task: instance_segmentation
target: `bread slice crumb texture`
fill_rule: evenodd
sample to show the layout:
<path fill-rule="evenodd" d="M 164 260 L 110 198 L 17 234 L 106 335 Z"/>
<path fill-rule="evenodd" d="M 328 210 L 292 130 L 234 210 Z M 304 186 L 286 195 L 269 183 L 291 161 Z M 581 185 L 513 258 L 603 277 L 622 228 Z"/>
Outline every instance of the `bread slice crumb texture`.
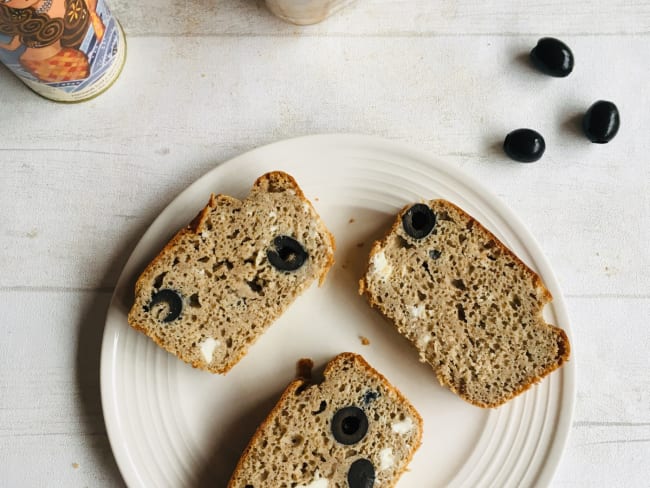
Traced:
<path fill-rule="evenodd" d="M 323 281 L 333 262 L 334 240 L 309 201 L 291 176 L 279 171 L 260 176 L 245 200 L 239 200 L 225 195 L 211 196 L 209 203 L 189 225 L 178 232 L 144 271 L 136 283 L 134 303 L 128 315 L 129 324 L 147 335 L 163 348 L 193 366 L 216 373 L 225 373 L 245 355 L 249 347 L 314 280 Z"/>
<path fill-rule="evenodd" d="M 367 272 L 360 282 L 360 290 L 372 305 L 395 324 L 397 330 L 416 347 L 421 361 L 431 365 L 439 381 L 470 403 L 484 407 L 499 406 L 540 380 L 568 360 L 570 347 L 565 331 L 545 322 L 542 316 L 543 306 L 553 299 L 539 277 L 489 231 L 461 209 L 444 200 L 435 200 L 427 203 L 408 206 L 399 213 L 392 228 L 384 239 L 375 243 L 371 250 Z"/>
<path fill-rule="evenodd" d="M 364 488 L 368 486 L 379 488 L 394 486 L 421 443 L 422 429 L 421 417 L 408 401 L 360 356 L 350 353 L 343 353 L 332 360 L 326 368 L 323 383 L 308 386 L 302 379 L 292 382 L 267 418 L 258 429 L 242 456 L 230 481 L 229 488 L 294 488 L 298 487 L 321 488 Z"/>

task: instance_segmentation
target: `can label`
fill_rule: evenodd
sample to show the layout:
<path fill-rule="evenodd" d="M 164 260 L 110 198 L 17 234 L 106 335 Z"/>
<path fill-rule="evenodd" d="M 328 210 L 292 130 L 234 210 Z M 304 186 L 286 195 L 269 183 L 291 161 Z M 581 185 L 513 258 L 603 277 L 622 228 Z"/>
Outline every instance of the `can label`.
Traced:
<path fill-rule="evenodd" d="M 58 101 L 82 101 L 103 92 L 118 77 L 125 59 L 126 46 L 120 26 L 109 10 L 104 0 L 0 0 L 0 60 L 33 90 L 47 98 Z"/>

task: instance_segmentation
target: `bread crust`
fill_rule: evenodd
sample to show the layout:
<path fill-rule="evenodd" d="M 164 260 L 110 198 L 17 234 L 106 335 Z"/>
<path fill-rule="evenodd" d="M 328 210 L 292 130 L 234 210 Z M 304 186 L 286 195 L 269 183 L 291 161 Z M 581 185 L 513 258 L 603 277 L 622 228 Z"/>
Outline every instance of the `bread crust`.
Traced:
<path fill-rule="evenodd" d="M 543 306 L 552 301 L 552 295 L 543 282 L 540 276 L 525 263 L 490 231 L 477 220 L 453 203 L 442 199 L 427 201 L 427 205 L 441 204 L 453 209 L 469 220 L 494 242 L 501 252 L 505 254 L 518 264 L 523 271 L 527 274 L 533 287 L 541 292 L 541 298 L 542 306 L 539 311 L 539 319 L 556 334 L 559 353 L 555 361 L 546 368 L 538 375 L 531 377 L 510 394 L 506 396 L 500 401 L 489 403 L 478 401 L 455 388 L 455 387 L 443 378 L 441 371 L 427 361 L 434 371 L 441 385 L 445 386 L 469 403 L 482 408 L 493 408 L 501 406 L 538 383 L 546 376 L 560 367 L 569 360 L 571 349 L 567 334 L 563 329 L 545 322 L 542 316 Z M 383 314 L 380 304 L 370 292 L 367 280 L 370 270 L 373 257 L 385 247 L 391 235 L 395 234 L 402 223 L 402 217 L 413 204 L 408 204 L 399 211 L 393 224 L 383 238 L 374 242 L 370 250 L 368 262 L 364 275 L 359 281 L 359 294 L 364 295 L 371 306 Z M 392 322 L 397 329 L 397 325 L 391 318 L 385 317 Z M 415 344 L 411 343 L 414 348 Z"/>
<path fill-rule="evenodd" d="M 387 390 L 391 391 L 406 408 L 417 425 L 418 436 L 415 447 L 411 450 L 403 468 L 397 473 L 396 480 L 405 472 L 417 449 L 421 446 L 422 440 L 423 421 L 421 416 L 399 390 L 395 387 L 380 373 L 371 366 L 361 355 L 350 352 L 345 352 L 339 354 L 327 364 L 323 374 L 325 383 L 331 375 L 333 370 L 340 364 L 350 360 L 358 367 L 365 370 L 371 375 L 376 376 Z M 276 416 L 281 415 L 283 409 L 288 402 L 288 399 L 300 394 L 304 390 L 315 386 L 303 378 L 297 378 L 289 384 L 274 407 L 257 429 L 241 456 L 228 484 L 228 488 L 236 488 L 234 481 L 241 476 L 246 458 L 250 455 L 252 449 L 262 438 L 266 429 L 270 426 Z"/>

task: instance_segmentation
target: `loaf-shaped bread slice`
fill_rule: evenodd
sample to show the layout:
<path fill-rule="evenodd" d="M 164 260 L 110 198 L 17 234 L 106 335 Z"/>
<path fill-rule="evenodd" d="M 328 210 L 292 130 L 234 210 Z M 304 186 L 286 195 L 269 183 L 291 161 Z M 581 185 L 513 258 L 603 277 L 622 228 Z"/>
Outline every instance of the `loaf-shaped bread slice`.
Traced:
<path fill-rule="evenodd" d="M 229 488 L 381 488 L 394 486 L 421 443 L 422 421 L 417 411 L 389 382 L 360 356 L 352 353 L 343 353 L 334 358 L 325 368 L 323 383 L 311 385 L 300 379 L 293 381 L 287 388 L 278 403 L 258 429 L 241 457 L 229 483 Z"/>
<path fill-rule="evenodd" d="M 248 196 L 243 201 L 224 195 L 211 196 L 208 204 L 187 227 L 180 230 L 141 274 L 135 286 L 135 300 L 128 316 L 129 324 L 147 335 L 163 348 L 195 367 L 217 373 L 225 373 L 245 355 L 249 347 L 316 278 L 323 281 L 333 262 L 334 239 L 293 178 L 283 172 L 270 172 L 258 178 Z"/>
<path fill-rule="evenodd" d="M 545 322 L 542 316 L 543 306 L 552 300 L 550 293 L 537 275 L 480 223 L 459 208 L 444 199 L 409 205 L 400 212 L 385 238 L 373 244 L 366 273 L 360 281 L 360 291 L 417 349 L 421 361 L 431 365 L 439 381 L 468 402 L 481 407 L 496 407 L 515 397 L 568 360 L 570 349 L 568 338 L 563 330 Z"/>

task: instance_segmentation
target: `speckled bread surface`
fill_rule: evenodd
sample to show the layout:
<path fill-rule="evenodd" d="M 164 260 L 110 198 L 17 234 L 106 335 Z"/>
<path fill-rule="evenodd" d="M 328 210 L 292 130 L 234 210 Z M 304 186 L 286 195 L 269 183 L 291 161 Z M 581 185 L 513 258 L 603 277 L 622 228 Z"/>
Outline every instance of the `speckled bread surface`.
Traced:
<path fill-rule="evenodd" d="M 276 171 L 265 174 L 256 180 L 248 196 L 243 200 L 224 195 L 212 195 L 207 205 L 188 226 L 180 230 L 144 270 L 135 285 L 135 299 L 128 316 L 128 324 L 147 335 L 161 347 L 195 367 L 217 373 L 225 373 L 245 355 L 248 349 L 297 297 L 317 279 L 322 283 L 333 262 L 334 240 L 310 202 L 306 198 L 293 177 L 285 173 Z"/>
<path fill-rule="evenodd" d="M 380 488 L 394 487 L 422 441 L 422 419 L 412 405 L 379 373 L 360 356 L 352 353 L 342 353 L 329 362 L 324 373 L 324 381 L 319 384 L 309 384 L 299 379 L 291 383 L 265 421 L 261 424 L 241 457 L 229 484 L 229 488 Z"/>
<path fill-rule="evenodd" d="M 414 345 L 421 360 L 432 367 L 439 381 L 468 402 L 481 407 L 497 407 L 518 395 L 569 360 L 570 348 L 568 337 L 562 329 L 545 322 L 542 313 L 544 305 L 553 299 L 540 278 L 488 230 L 461 209 L 446 200 L 435 200 L 407 206 L 399 212 L 392 227 L 382 240 L 375 242 L 370 252 L 367 270 L 360 282 L 360 292 L 366 296 L 370 304 L 393 323 L 398 331 Z"/>

